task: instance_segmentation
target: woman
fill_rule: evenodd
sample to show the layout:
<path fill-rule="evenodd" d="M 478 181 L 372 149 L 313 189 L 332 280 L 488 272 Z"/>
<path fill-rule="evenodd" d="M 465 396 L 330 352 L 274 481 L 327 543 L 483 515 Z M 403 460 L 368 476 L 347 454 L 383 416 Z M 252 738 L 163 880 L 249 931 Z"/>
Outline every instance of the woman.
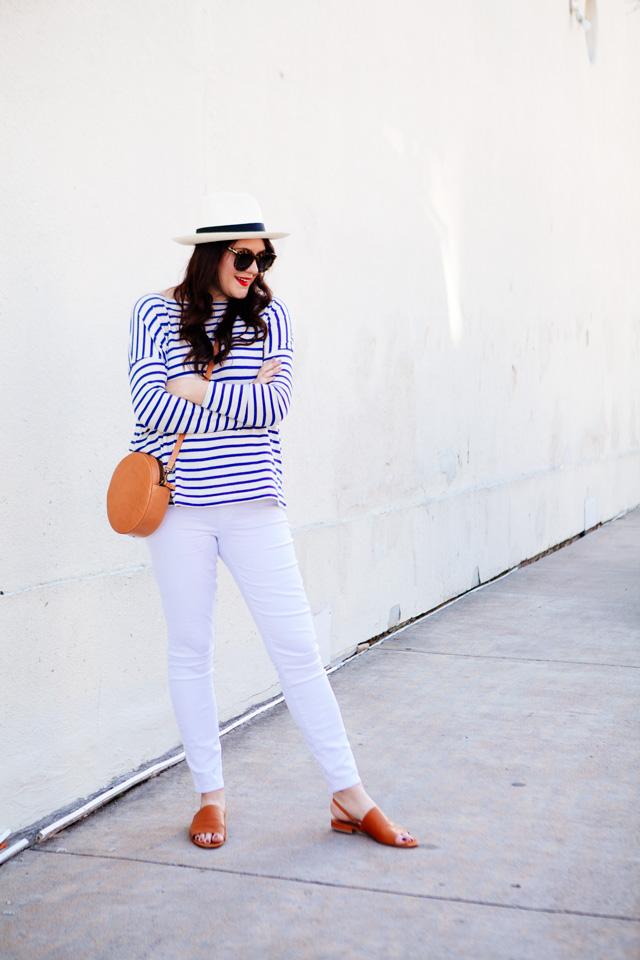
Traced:
<path fill-rule="evenodd" d="M 217 711 L 212 679 L 217 557 L 221 557 L 235 578 L 276 667 L 288 707 L 302 731 L 331 791 L 331 827 L 342 832 L 363 832 L 383 843 L 413 848 L 418 842 L 380 812 L 362 786 L 336 701 L 319 656 L 309 608 L 295 558 L 282 490 L 281 456 L 277 424 L 287 413 L 291 397 L 292 341 L 289 317 L 284 303 L 272 297 L 263 277 L 276 258 L 271 240 L 287 234 L 266 232 L 256 199 L 244 194 L 213 194 L 203 198 L 196 234 L 175 239 L 195 247 L 182 284 L 161 294 L 142 297 L 134 307 L 131 326 L 130 381 L 137 424 L 132 449 L 148 452 L 167 463 L 177 433 L 186 433 L 173 477 L 174 492 L 164 520 L 148 540 L 167 624 L 170 692 L 187 759 L 201 803 L 190 827 L 190 838 L 199 846 L 216 848 L 226 841 L 226 811 Z M 215 352 L 215 364 L 209 383 L 205 377 Z"/>

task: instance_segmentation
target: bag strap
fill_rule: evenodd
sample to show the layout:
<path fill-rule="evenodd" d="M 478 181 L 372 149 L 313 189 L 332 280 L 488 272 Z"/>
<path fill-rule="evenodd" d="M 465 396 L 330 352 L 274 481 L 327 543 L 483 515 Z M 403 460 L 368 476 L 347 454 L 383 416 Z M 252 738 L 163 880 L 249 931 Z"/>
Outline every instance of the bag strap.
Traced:
<path fill-rule="evenodd" d="M 165 469 L 165 477 L 169 475 L 174 467 L 183 441 L 186 433 L 181 433 L 178 436 Z M 215 358 L 218 351 L 218 345 L 215 341 L 213 350 L 214 358 L 209 363 L 204 378 L 207 382 L 210 380 L 214 368 Z"/>

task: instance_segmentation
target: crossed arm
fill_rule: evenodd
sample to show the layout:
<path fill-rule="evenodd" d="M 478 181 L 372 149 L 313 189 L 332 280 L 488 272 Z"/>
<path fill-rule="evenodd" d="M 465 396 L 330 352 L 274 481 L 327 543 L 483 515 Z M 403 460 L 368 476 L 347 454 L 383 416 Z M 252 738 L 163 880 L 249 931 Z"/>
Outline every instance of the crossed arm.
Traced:
<path fill-rule="evenodd" d="M 171 379 L 166 385 L 166 390 L 173 395 L 198 405 L 202 405 L 208 390 L 209 383 L 201 376 L 191 374 Z M 282 365 L 278 358 L 272 358 L 263 363 L 253 383 L 270 384 L 281 371 Z"/>
<path fill-rule="evenodd" d="M 208 384 L 201 375 L 189 374 L 167 379 L 166 345 L 172 337 L 165 304 L 153 296 L 142 297 L 134 307 L 131 319 L 131 334 L 129 356 L 129 372 L 132 401 L 138 424 L 152 431 L 171 434 L 180 433 L 203 434 L 231 430 L 274 427 L 287 414 L 291 396 L 291 365 L 292 343 L 288 314 L 284 305 L 277 301 L 270 305 L 269 333 L 263 348 L 268 358 L 262 365 L 253 381 L 214 378 Z"/>

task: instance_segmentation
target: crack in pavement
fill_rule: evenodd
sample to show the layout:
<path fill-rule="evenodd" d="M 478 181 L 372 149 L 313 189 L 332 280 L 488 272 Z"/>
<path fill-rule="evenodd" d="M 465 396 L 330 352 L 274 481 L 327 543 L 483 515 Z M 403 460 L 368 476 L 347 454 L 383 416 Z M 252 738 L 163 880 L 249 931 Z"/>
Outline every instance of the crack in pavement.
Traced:
<path fill-rule="evenodd" d="M 175 863 L 152 859 L 87 853 L 49 850 L 37 850 L 33 849 L 24 852 L 58 856 L 81 857 L 92 859 L 133 863 L 141 863 L 172 868 L 197 870 L 265 880 L 273 880 L 359 892 L 370 893 L 424 900 L 505 909 L 517 911 L 565 916 L 575 916 L 588 918 L 640 923 L 640 917 L 636 917 L 577 910 L 546 907 L 534 907 L 518 904 L 510 904 L 466 898 L 402 891 L 297 877 L 222 868 L 183 863 Z"/>
<path fill-rule="evenodd" d="M 520 657 L 504 655 L 474 654 L 467 654 L 442 651 L 421 650 L 409 647 L 397 649 L 385 647 L 386 652 L 399 653 L 410 652 L 425 655 L 448 656 L 461 658 L 506 660 L 520 662 L 553 663 L 602 667 L 610 667 L 624 669 L 640 669 L 640 664 L 619 664 L 572 660 L 566 660 L 546 658 Z"/>

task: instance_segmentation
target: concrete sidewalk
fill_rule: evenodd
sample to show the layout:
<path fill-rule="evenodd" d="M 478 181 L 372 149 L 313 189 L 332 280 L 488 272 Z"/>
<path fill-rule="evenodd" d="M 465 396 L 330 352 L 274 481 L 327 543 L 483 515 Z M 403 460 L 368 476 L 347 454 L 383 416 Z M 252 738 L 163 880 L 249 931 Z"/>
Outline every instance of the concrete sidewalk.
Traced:
<path fill-rule="evenodd" d="M 636 718 L 640 655 L 640 509 L 470 595 L 368 650 L 332 676 L 365 784 L 388 814 L 414 831 L 422 846 L 413 850 L 397 850 L 331 831 L 324 783 L 283 705 L 230 733 L 223 741 L 229 804 L 228 842 L 216 851 L 201 850 L 188 842 L 186 829 L 195 806 L 189 771 L 181 763 L 40 846 L 25 851 L 0 868 L 0 954 L 4 960 L 77 957 L 105 960 L 347 958 L 551 960 L 636 960 L 640 955 L 639 859 L 634 844 L 638 823 Z"/>

